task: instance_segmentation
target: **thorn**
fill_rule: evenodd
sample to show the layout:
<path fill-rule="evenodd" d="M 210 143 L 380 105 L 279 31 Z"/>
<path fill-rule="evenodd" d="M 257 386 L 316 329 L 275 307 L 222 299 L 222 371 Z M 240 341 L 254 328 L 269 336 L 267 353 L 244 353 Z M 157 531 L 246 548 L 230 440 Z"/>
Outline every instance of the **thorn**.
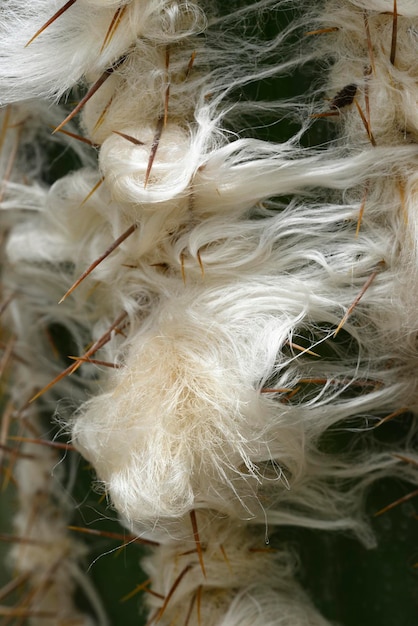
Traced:
<path fill-rule="evenodd" d="M 198 250 L 196 255 L 197 257 L 198 262 L 200 267 L 202 278 L 206 277 L 205 276 L 205 272 L 201 257 L 200 252 L 200 250 Z"/>
<path fill-rule="evenodd" d="M 127 336 L 124 331 L 125 326 L 124 326 L 119 329 L 120 328 L 116 328 L 114 332 L 115 332 L 115 335 L 119 335 L 125 338 L 126 340 Z"/>
<path fill-rule="evenodd" d="M 29 460 L 34 460 L 38 458 L 34 455 L 26 453 L 20 452 L 18 448 L 13 448 L 4 444 L 0 444 L 0 450 L 5 452 L 7 454 L 13 455 L 13 456 Z"/>
<path fill-rule="evenodd" d="M 30 617 L 40 618 L 57 619 L 57 614 L 53 612 L 43 611 L 39 611 L 28 608 L 11 607 L 0 605 L 0 615 L 9 617 L 32 618 Z"/>
<path fill-rule="evenodd" d="M 86 95 L 81 99 L 79 103 L 65 119 L 57 126 L 53 132 L 53 134 L 60 131 L 62 127 L 70 121 L 76 115 L 98 90 L 111 75 L 123 64 L 126 59 L 126 56 L 122 56 L 114 65 L 104 71 L 97 81 L 96 81 L 88 91 Z"/>
<path fill-rule="evenodd" d="M 29 573 L 24 573 L 8 583 L 0 589 L 0 600 L 2 600 L 6 597 L 16 589 L 22 585 L 27 581 L 29 577 Z"/>
<path fill-rule="evenodd" d="M 168 110 L 170 91 L 170 84 L 167 84 L 164 101 L 164 124 L 163 122 L 164 127 L 166 127 L 168 116 Z"/>
<path fill-rule="evenodd" d="M 40 438 L 40 431 L 31 423 L 27 417 L 24 417 L 18 413 L 14 418 L 19 420 L 19 425 L 20 425 L 31 433 L 32 433 L 34 437 L 39 438 Z"/>
<path fill-rule="evenodd" d="M 206 578 L 206 572 L 204 564 L 202 546 L 200 541 L 195 510 L 194 509 L 190 511 L 190 516 L 193 532 L 195 542 L 199 561 L 200 565 L 204 578 Z"/>
<path fill-rule="evenodd" d="M 84 137 L 75 133 L 65 130 L 61 128 L 56 132 L 58 132 L 65 135 L 91 146 L 95 148 L 99 148 L 99 145 L 94 143 L 89 139 L 86 137 Z M 53 130 L 55 128 L 52 126 L 49 127 Z"/>
<path fill-rule="evenodd" d="M 151 584 L 151 579 L 149 578 L 142 583 L 138 585 L 130 592 L 124 596 L 120 599 L 120 603 L 123 603 L 127 601 L 136 595 L 141 591 L 145 590 L 145 588 Z"/>
<path fill-rule="evenodd" d="M 380 510 L 374 514 L 374 517 L 377 517 L 381 515 L 394 508 L 400 504 L 404 503 L 412 499 L 418 495 L 418 489 L 417 489 L 412 492 L 409 493 L 388 505 Z"/>
<path fill-rule="evenodd" d="M 103 123 L 108 110 L 110 107 L 112 103 L 113 99 L 113 94 L 103 109 L 95 123 L 94 127 L 93 128 L 93 133 L 98 130 Z"/>
<path fill-rule="evenodd" d="M 231 563 L 227 555 L 224 547 L 221 543 L 220 548 L 221 552 L 225 562 L 230 572 L 232 573 L 233 570 L 232 569 Z"/>
<path fill-rule="evenodd" d="M 398 19 L 397 4 L 397 0 L 393 0 L 393 11 L 392 34 L 391 42 L 390 61 L 394 66 L 396 57 L 397 39 Z"/>
<path fill-rule="evenodd" d="M 156 130 L 152 143 L 146 172 L 144 182 L 144 190 L 148 183 L 152 167 L 156 154 L 163 129 L 164 125 L 164 116 L 160 116 L 157 121 L 157 125 Z"/>
<path fill-rule="evenodd" d="M 121 367 L 121 365 L 114 363 L 109 362 L 96 359 L 91 359 L 86 357 L 68 356 L 67 358 L 77 361 L 81 361 L 86 363 L 90 363 L 106 367 L 111 368 L 117 369 Z"/>
<path fill-rule="evenodd" d="M 36 400 L 50 389 L 56 384 L 68 375 L 72 374 L 76 370 L 76 366 L 80 364 L 76 363 L 68 367 L 64 370 L 45 386 L 40 390 L 29 400 L 29 404 Z"/>
<path fill-rule="evenodd" d="M 164 600 L 164 595 L 156 592 L 151 589 L 147 588 L 145 588 L 144 591 L 149 594 L 162 600 Z"/>
<path fill-rule="evenodd" d="M 323 34 L 334 32 L 337 32 L 341 29 L 338 27 L 327 27 L 329 28 L 324 28 L 316 30 L 310 31 L 304 33 L 304 36 L 310 36 L 314 35 Z"/>
<path fill-rule="evenodd" d="M 402 408 L 395 411 L 380 420 L 375 426 L 375 428 L 377 428 L 394 418 L 402 414 L 406 413 L 410 411 L 410 408 L 406 407 L 402 407 Z"/>
<path fill-rule="evenodd" d="M 367 198 L 369 190 L 369 181 L 367 181 L 365 187 L 361 204 L 359 211 L 355 236 L 357 238 L 359 234 L 363 217 Z"/>
<path fill-rule="evenodd" d="M 301 389 L 301 388 L 300 384 L 299 386 L 295 387 L 289 394 L 285 399 L 285 401 L 287 401 L 294 397 Z"/>
<path fill-rule="evenodd" d="M 184 80 L 186 81 L 189 77 L 191 73 L 194 63 L 196 56 L 196 51 L 193 51 L 190 58 L 186 71 Z"/>
<path fill-rule="evenodd" d="M 184 626 L 188 626 L 190 620 L 194 605 L 196 601 L 196 593 L 192 595 L 191 601 L 190 601 L 188 610 L 184 624 Z"/>
<path fill-rule="evenodd" d="M 0 541 L 7 543 L 18 543 L 32 545 L 48 545 L 48 541 L 17 536 L 4 533 L 0 533 Z"/>
<path fill-rule="evenodd" d="M 61 442 L 51 441 L 43 439 L 37 438 L 29 438 L 17 436 L 9 436 L 8 439 L 10 440 L 29 443 L 37 444 L 57 449 L 74 451 L 77 449 L 73 445 Z"/>
<path fill-rule="evenodd" d="M 112 243 L 101 256 L 92 263 L 73 284 L 59 301 L 59 305 L 75 290 L 86 277 L 124 241 L 136 230 L 138 224 L 132 224 L 129 228 Z"/>
<path fill-rule="evenodd" d="M 104 179 L 103 177 L 99 179 L 99 180 L 93 187 L 85 197 L 79 205 L 79 208 L 81 208 L 84 204 L 88 202 L 88 201 L 95 192 L 101 185 L 104 181 Z"/>
<path fill-rule="evenodd" d="M 158 542 L 146 539 L 141 538 L 136 535 L 126 535 L 121 533 L 117 533 L 113 532 L 75 526 L 70 526 L 66 527 L 70 530 L 78 532 L 95 536 L 99 536 L 116 540 L 124 541 L 122 542 L 127 543 L 138 543 L 142 545 L 147 545 L 157 547 L 160 545 Z"/>
<path fill-rule="evenodd" d="M 339 111 L 328 111 L 330 112 L 326 112 L 309 115 L 311 119 L 316 119 L 330 117 L 337 117 L 340 115 Z"/>
<path fill-rule="evenodd" d="M 3 375 L 9 361 L 13 353 L 13 349 L 16 342 L 16 338 L 17 337 L 11 336 L 6 345 L 1 359 L 0 360 L 0 379 L 1 379 Z"/>
<path fill-rule="evenodd" d="M 37 586 L 32 588 L 29 592 L 23 599 L 20 606 L 25 610 L 26 608 L 32 611 L 28 606 L 35 601 L 40 602 L 54 583 L 54 578 L 57 570 L 61 564 L 63 558 L 60 556 L 47 568 L 46 572 L 43 572 L 44 578 Z M 22 620 L 24 616 L 21 616 L 21 620 L 15 626 L 20 626 L 24 623 Z M 9 619 L 4 625 L 9 624 Z M 34 611 L 36 613 L 40 613 L 40 611 Z M 54 615 L 55 619 L 56 615 Z"/>
<path fill-rule="evenodd" d="M 182 278 L 184 286 L 186 286 L 186 282 L 185 265 L 185 256 L 183 252 L 181 252 L 180 255 L 181 273 Z"/>
<path fill-rule="evenodd" d="M 373 46 L 371 38 L 370 29 L 367 11 L 365 9 L 363 12 L 364 27 L 365 26 L 367 42 L 368 49 L 370 62 L 373 74 L 376 75 L 376 71 L 374 57 Z"/>
<path fill-rule="evenodd" d="M 168 112 L 169 101 L 170 87 L 169 73 L 170 53 L 170 47 L 166 45 L 165 55 L 165 59 L 166 81 L 166 86 L 164 102 L 164 128 L 167 124 Z"/>
<path fill-rule="evenodd" d="M 7 439 L 11 421 L 12 414 L 14 410 L 13 404 L 10 400 L 6 406 L 1 418 L 0 431 L 0 443 L 5 446 Z M 2 465 L 4 454 L 0 449 L 0 466 Z"/>
<path fill-rule="evenodd" d="M 9 462 L 7 467 L 0 466 L 1 471 L 3 471 L 4 475 L 4 479 L 2 485 L 2 491 L 4 492 L 7 488 L 10 482 L 16 485 L 16 480 L 13 475 L 14 466 L 18 457 L 25 458 L 24 454 L 19 454 L 18 448 L 10 448 L 4 444 L 0 444 L 0 451 L 1 449 L 10 454 Z M 19 422 L 18 432 L 21 433 L 21 422 Z M 33 461 L 34 457 L 30 458 L 28 454 L 27 457 L 29 459 Z"/>
<path fill-rule="evenodd" d="M 349 317 L 368 289 L 379 272 L 384 266 L 386 262 L 382 261 L 378 263 L 378 266 L 367 279 L 363 287 L 358 295 L 348 309 L 339 324 L 337 328 L 333 334 L 334 339 L 346 322 Z"/>
<path fill-rule="evenodd" d="M 117 330 L 117 325 L 118 327 L 127 316 L 127 312 L 123 312 L 113 323 L 107 331 L 97 340 L 92 345 L 83 356 L 83 358 L 88 358 L 96 352 L 107 343 L 109 342 L 112 336 L 112 332 Z M 28 403 L 29 404 L 36 400 L 61 380 L 76 371 L 81 365 L 82 361 L 78 360 L 72 364 L 59 374 L 51 381 L 31 398 Z"/>
<path fill-rule="evenodd" d="M 285 345 L 289 345 L 290 347 L 295 348 L 299 350 L 303 353 L 307 353 L 311 355 L 316 357 L 320 357 L 321 356 L 317 353 L 311 350 L 293 342 L 287 341 L 286 340 Z"/>
<path fill-rule="evenodd" d="M 55 21 L 69 9 L 77 0 L 68 0 L 64 6 L 62 7 L 46 22 L 41 27 L 31 38 L 24 46 L 26 48 L 45 30 Z"/>
<path fill-rule="evenodd" d="M 1 489 L 4 493 L 11 482 L 16 485 L 16 481 L 13 475 L 14 466 L 19 455 L 17 448 L 11 448 L 5 444 L 7 437 L 9 424 L 13 409 L 12 404 L 8 404 L 3 417 L 4 421 L 2 424 L 2 442 L 0 445 L 0 471 L 4 473 L 4 477 Z M 10 454 L 8 466 L 3 466 L 4 453 Z"/>
<path fill-rule="evenodd" d="M 100 51 L 101 54 L 105 48 L 110 42 L 120 24 L 128 5 L 125 5 L 118 7 L 113 16 L 110 24 L 107 31 L 102 45 Z"/>
<path fill-rule="evenodd" d="M 16 293 L 12 293 L 11 295 L 7 297 L 5 301 L 0 305 L 0 316 L 2 316 L 4 312 L 5 312 L 12 301 L 16 296 Z"/>
<path fill-rule="evenodd" d="M 20 356 L 13 350 L 12 349 L 11 356 L 16 361 L 27 366 L 29 365 L 29 362 Z M 8 345 L 0 341 L 0 350 L 6 350 L 7 346 Z"/>
<path fill-rule="evenodd" d="M 404 222 L 406 226 L 407 225 L 409 221 L 409 219 L 406 202 L 405 185 L 405 181 L 406 180 L 402 179 L 397 181 L 399 192 L 401 207 L 404 218 Z"/>
<path fill-rule="evenodd" d="M 133 597 L 141 591 L 148 593 L 160 599 L 164 600 L 164 596 L 148 588 L 148 585 L 151 584 L 151 579 L 147 579 L 144 583 L 137 585 L 134 590 L 130 592 L 126 595 L 120 600 L 121 603 L 125 602 Z"/>
<path fill-rule="evenodd" d="M 417 461 L 414 459 L 398 454 L 393 454 L 392 456 L 401 460 L 416 467 L 418 467 L 418 461 Z"/>
<path fill-rule="evenodd" d="M 130 135 L 117 131 L 114 130 L 113 133 L 118 135 L 126 139 L 135 145 L 145 145 L 144 142 L 141 141 L 137 139 Z"/>
<path fill-rule="evenodd" d="M 13 468 L 11 467 L 0 466 L 0 472 L 3 472 L 5 476 L 2 484 L 1 491 L 4 493 L 7 489 L 7 488 L 10 482 L 11 483 L 16 487 L 17 487 L 17 482 L 12 472 Z"/>
<path fill-rule="evenodd" d="M 364 72 L 365 81 L 363 89 L 365 106 L 366 112 L 366 117 L 369 130 L 371 127 L 371 115 L 370 108 L 369 85 L 369 77 L 371 74 L 371 67 L 369 66 Z"/>
<path fill-rule="evenodd" d="M 54 357 L 57 362 L 60 358 L 60 353 L 58 348 L 51 333 L 49 328 L 47 326 L 44 330 L 45 335 L 48 342 L 52 351 L 52 353 Z"/>
<path fill-rule="evenodd" d="M 373 135 L 369 121 L 367 120 L 361 107 L 356 98 L 354 100 L 354 104 L 355 104 L 362 121 L 369 139 L 373 147 L 376 147 L 376 142 Z"/>
<path fill-rule="evenodd" d="M 30 406 L 31 402 L 31 398 L 28 398 L 28 399 L 24 401 L 20 409 L 18 410 L 23 414 Z M 33 386 L 32 391 L 32 393 L 37 391 L 40 388 L 37 386 Z M 26 423 L 27 419 L 28 418 L 24 418 L 23 419 Z"/>
<path fill-rule="evenodd" d="M 176 590 L 182 580 L 187 573 L 192 569 L 192 565 L 187 565 L 180 573 L 175 580 L 168 593 L 163 603 L 156 616 L 155 622 L 159 622 L 163 616 L 169 602 Z"/>
<path fill-rule="evenodd" d="M 197 554 L 197 549 L 195 548 L 192 549 L 184 551 L 181 552 L 176 555 L 176 558 L 182 556 L 187 556 L 191 554 Z"/>
<path fill-rule="evenodd" d="M 182 556 L 187 556 L 190 554 L 197 554 L 197 552 L 196 548 L 192 548 L 191 550 L 185 550 L 182 552 L 178 552 L 176 555 L 176 559 L 177 561 L 177 557 Z"/>

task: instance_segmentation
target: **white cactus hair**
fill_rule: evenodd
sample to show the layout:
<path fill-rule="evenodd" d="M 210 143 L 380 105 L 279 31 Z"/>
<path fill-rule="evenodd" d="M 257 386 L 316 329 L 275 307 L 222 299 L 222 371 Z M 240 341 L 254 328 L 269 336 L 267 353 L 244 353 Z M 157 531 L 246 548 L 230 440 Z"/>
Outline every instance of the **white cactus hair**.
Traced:
<path fill-rule="evenodd" d="M 154 592 L 146 601 L 151 623 L 217 626 L 323 626 L 327 624 L 295 579 L 297 560 L 286 544 L 276 553 L 262 546 L 268 529 L 286 525 L 351 532 L 370 547 L 375 541 L 363 508 L 367 488 L 380 477 L 395 475 L 417 484 L 414 425 L 396 446 L 379 446 L 372 435 L 343 453 L 327 453 L 322 440 L 337 429 L 367 431 L 384 424 L 388 416 L 417 411 L 417 221 L 415 213 L 418 119 L 410 103 L 416 101 L 418 9 L 412 0 L 326 0 L 320 3 L 266 0 L 222 14 L 216 4 L 147 0 L 71 0 L 63 5 L 53 0 L 6 0 L 0 8 L 0 157 L 3 252 L 2 289 L 8 301 L 3 320 L 13 338 L 14 358 L 10 396 L 16 417 L 42 435 L 42 421 L 28 400 L 36 400 L 96 472 L 97 482 L 126 528 L 155 546 L 143 562 Z M 57 464 L 56 453 L 45 453 L 34 471 L 25 456 L 37 448 L 31 441 L 18 463 L 16 477 L 21 498 L 14 528 L 22 539 L 46 535 L 51 511 L 57 516 L 55 546 L 63 549 L 62 577 L 32 610 L 54 612 L 60 619 L 87 625 L 93 619 L 80 613 L 71 597 L 77 581 L 87 586 L 98 624 L 108 623 L 100 604 L 81 571 L 85 550 L 67 534 L 70 496 L 57 497 L 57 487 L 45 466 Z M 238 92 L 247 84 L 289 72 L 318 59 L 330 68 L 325 83 L 300 97 L 275 103 L 247 99 Z M 280 143 L 262 140 L 239 128 L 242 121 L 261 117 L 265 113 L 291 116 L 302 123 L 294 136 Z M 57 560 L 57 551 L 24 550 L 19 545 L 11 554 L 18 571 L 28 575 L 35 590 Z M 271 41 L 262 41 L 248 22 L 260 13 L 291 7 L 304 12 Z M 77 160 L 77 168 L 49 185 L 45 178 L 49 146 L 59 144 Z M 81 356 L 62 372 L 62 359 L 52 352 L 47 329 L 55 323 L 67 331 Z M 323 147 L 301 147 L 315 119 L 322 116 L 337 118 L 337 136 Z M 29 487 L 31 471 L 40 475 L 47 505 L 27 536 L 37 491 Z M 59 100 L 84 90 L 80 103 L 66 118 Z M 293 39 L 308 30 L 311 34 L 302 46 Z M 69 580 L 67 602 L 59 601 Z M 78 127 L 70 120 L 81 111 Z"/>

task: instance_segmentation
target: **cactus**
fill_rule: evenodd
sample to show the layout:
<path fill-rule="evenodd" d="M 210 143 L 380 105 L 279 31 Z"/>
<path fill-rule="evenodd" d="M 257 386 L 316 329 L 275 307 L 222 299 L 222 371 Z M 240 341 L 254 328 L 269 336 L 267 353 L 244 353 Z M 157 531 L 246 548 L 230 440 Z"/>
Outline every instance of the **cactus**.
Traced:
<path fill-rule="evenodd" d="M 377 544 L 370 516 L 414 499 L 417 481 L 414 420 L 416 408 L 416 220 L 414 212 L 417 119 L 413 108 L 418 10 L 410 0 L 261 1 L 250 6 L 151 0 L 70 0 L 66 2 L 9 0 L 0 9 L 0 154 L 3 250 L 2 254 L 4 410 L 1 445 L 3 484 L 16 493 L 13 529 L 3 537 L 14 544 L 7 558 L 15 573 L 0 591 L 6 623 L 78 625 L 133 624 L 228 626 L 324 626 L 359 622 L 321 589 L 315 576 L 322 560 L 335 567 L 334 552 L 310 565 L 306 558 L 320 545 L 360 552 Z M 285 89 L 287 75 L 303 78 L 303 93 L 262 99 L 268 81 Z M 366 621 L 390 625 L 394 621 L 383 600 Z M 381 488 L 380 506 L 366 505 L 367 495 Z M 112 558 L 121 546 L 128 559 Z M 268 129 L 288 119 L 280 133 Z"/>

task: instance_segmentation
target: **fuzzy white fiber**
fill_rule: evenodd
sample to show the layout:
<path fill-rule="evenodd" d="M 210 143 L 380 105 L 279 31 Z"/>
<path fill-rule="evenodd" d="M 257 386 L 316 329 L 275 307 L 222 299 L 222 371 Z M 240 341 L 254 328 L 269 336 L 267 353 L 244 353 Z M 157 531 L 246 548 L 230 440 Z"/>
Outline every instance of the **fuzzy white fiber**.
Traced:
<path fill-rule="evenodd" d="M 170 298 L 153 307 L 151 326 L 132 338 L 124 366 L 112 374 L 105 392 L 88 402 L 73 423 L 73 440 L 85 457 L 92 462 L 118 510 L 133 522 L 149 519 L 151 524 L 160 517 L 181 515 L 191 508 L 205 506 L 229 509 L 228 496 L 222 495 L 226 484 L 250 514 L 257 514 L 251 501 L 257 482 L 263 482 L 263 463 L 274 461 L 277 466 L 277 480 L 270 486 L 272 499 L 276 488 L 286 489 L 311 461 L 310 440 L 314 441 L 330 426 L 359 412 L 396 409 L 396 401 L 415 390 L 415 380 L 390 383 L 393 372 L 374 372 L 376 382 L 387 379 L 388 387 L 373 388 L 359 398 L 338 401 L 338 393 L 327 393 L 324 388 L 308 401 L 281 405 L 279 392 L 275 401 L 260 393 L 263 381 L 274 379 L 274 388 L 296 387 L 299 367 L 281 354 L 296 325 L 305 325 L 307 320 L 326 320 L 330 313 L 328 301 L 306 293 L 303 283 L 283 275 L 280 281 L 259 275 L 224 286 L 210 287 L 208 279 L 203 288 L 187 289 L 183 295 L 170 294 Z M 281 467 L 288 477 L 284 484 L 280 481 Z M 312 363 L 304 371 L 318 371 Z M 318 496 L 318 512 L 323 509 Z"/>
<path fill-rule="evenodd" d="M 329 623 L 319 615 L 293 578 L 296 558 L 289 552 L 266 548 L 263 534 L 244 525 L 232 526 L 227 518 L 218 517 L 210 511 L 196 515 L 202 544 L 202 566 L 193 541 L 170 541 L 156 549 L 156 554 L 143 560 L 143 567 L 152 580 L 154 590 L 166 598 L 176 579 L 181 575 L 181 581 L 171 599 L 162 611 L 162 600 L 150 595 L 148 602 L 152 615 L 156 615 L 159 624 L 167 625 L 177 620 L 182 624 L 189 614 L 189 624 L 196 625 L 200 623 L 223 626 L 263 626 L 273 624 L 283 626 L 297 624 L 301 626 L 325 626 Z M 191 531 L 190 523 L 185 520 L 184 524 Z"/>
<path fill-rule="evenodd" d="M 23 276 L 9 255 L 2 250 L 2 268 L 3 272 L 2 295 L 4 301 L 2 339 L 7 348 L 13 346 L 8 359 L 3 359 L 3 368 L 13 383 L 2 401 L 8 400 L 4 420 L 11 419 L 13 431 L 23 437 L 23 443 L 17 443 L 9 471 L 11 480 L 16 488 L 15 498 L 17 509 L 13 522 L 15 544 L 9 555 L 8 562 L 17 580 L 21 579 L 20 586 L 25 599 L 23 606 L 17 608 L 15 616 L 24 618 L 26 610 L 31 626 L 44 626 L 46 621 L 77 626 L 107 625 L 108 621 L 97 595 L 83 572 L 87 552 L 84 545 L 69 532 L 68 526 L 73 514 L 73 501 L 65 486 L 65 474 L 58 451 L 35 442 L 47 438 L 37 410 L 28 406 L 28 402 L 37 390 L 49 381 L 54 370 L 50 355 L 51 339 L 44 325 L 47 316 L 45 294 L 40 298 L 39 269 L 35 274 L 35 281 L 32 285 L 28 275 Z M 20 222 L 24 224 L 38 214 L 45 201 L 45 187 L 37 180 L 46 164 L 45 156 L 39 145 L 39 138 L 44 136 L 49 124 L 56 123 L 60 111 L 49 111 L 44 103 L 36 103 L 9 106 L 0 112 L 0 168 L 2 181 L 1 202 L 1 234 L 4 242 Z M 83 587 L 93 607 L 96 619 L 80 611 L 74 600 L 76 588 Z M 26 247 L 26 260 L 35 251 Z M 2 424 L 2 442 L 7 435 L 7 431 Z M 57 139 L 52 139 L 51 146 L 59 145 Z M 36 253 L 36 262 L 42 265 L 42 261 Z"/>
<path fill-rule="evenodd" d="M 272 41 L 242 40 L 231 29 L 231 23 L 246 32 L 250 16 L 270 9 L 267 0 L 218 17 L 215 6 L 154 0 L 125 2 L 78 0 L 26 46 L 38 29 L 63 5 L 49 0 L 9 0 L 0 7 L 0 103 L 5 104 L 0 129 L 2 188 L 0 205 L 4 219 L 3 289 L 14 297 L 6 314 L 22 361 L 15 374 L 15 394 L 27 399 L 65 369 L 59 355 L 51 355 L 48 327 L 56 324 L 67 331 L 85 364 L 42 396 L 43 407 L 56 407 L 56 417 L 76 448 L 95 468 L 98 483 L 126 526 L 161 543 L 143 563 L 156 593 L 148 602 L 152 623 L 227 626 L 327 626 L 293 578 L 294 562 L 286 547 L 271 555 L 258 547 L 266 526 L 291 525 L 353 532 L 369 546 L 374 541 L 362 510 L 367 487 L 381 476 L 397 475 L 417 484 L 412 430 L 403 443 L 382 449 L 370 439 L 350 452 L 329 454 L 323 440 L 338 429 L 371 430 L 396 411 L 415 413 L 418 405 L 417 364 L 418 257 L 416 107 L 418 7 L 408 0 L 326 0 L 320 3 L 277 2 L 276 8 L 301 7 L 303 16 Z M 286 72 L 315 58 L 327 69 L 316 104 L 286 103 L 288 109 L 304 118 L 299 133 L 283 143 L 263 141 L 239 130 L 242 120 L 258 111 L 278 113 L 279 105 L 246 101 L 240 90 L 247 84 Z M 44 183 L 47 156 L 29 150 L 39 136 L 46 140 L 42 125 L 56 126 L 66 116 L 54 104 L 48 112 L 41 98 L 57 99 L 83 84 L 88 93 L 79 123 L 90 147 L 74 148 L 74 139 L 60 139 L 81 166 L 49 186 Z M 337 120 L 336 138 L 318 149 L 300 147 L 315 114 Z M 285 39 L 314 30 L 304 53 L 293 44 L 289 53 Z M 99 259 L 97 267 L 59 304 L 76 279 Z M 393 9 L 397 7 L 397 40 L 394 36 Z M 70 418 L 62 406 L 78 406 Z M 59 536 L 55 544 L 59 553 L 65 542 Z M 410 457 L 407 465 L 396 454 Z"/>
<path fill-rule="evenodd" d="M 9 557 L 16 575 L 22 576 L 28 582 L 29 596 L 28 612 L 34 615 L 30 618 L 32 626 L 43 626 L 46 619 L 55 619 L 57 624 L 71 623 L 75 626 L 91 626 L 96 622 L 87 615 L 81 613 L 75 605 L 73 596 L 77 585 L 84 576 L 80 565 L 86 555 L 86 548 L 71 536 L 67 528 L 72 512 L 71 500 L 63 490 L 57 466 L 59 460 L 56 452 L 45 447 L 30 443 L 24 443 L 20 451 L 22 457 L 16 463 L 15 477 L 18 487 L 19 511 L 14 519 L 15 534 L 23 541 L 14 546 Z M 106 625 L 107 621 L 99 603 L 98 624 Z M 32 430 L 41 425 L 31 415 L 30 424 Z M 51 475 L 54 468 L 55 477 Z"/>
<path fill-rule="evenodd" d="M 87 0 L 78 0 L 48 28 L 31 43 L 26 45 L 39 29 L 65 4 L 54 0 L 42 0 L 29 4 L 13 0 L 2 5 L 0 16 L 0 38 L 2 42 L 1 56 L 2 104 L 41 96 L 59 96 L 75 85 L 85 76 L 104 72 L 120 59 L 139 38 L 156 36 L 161 44 L 183 39 L 190 34 L 201 32 L 204 25 L 204 18 L 201 10 L 194 4 L 180 5 L 158 0 L 123 2 L 91 2 Z M 125 6 L 126 10 L 123 16 L 123 28 L 115 29 L 112 37 L 106 37 L 116 12 Z"/>

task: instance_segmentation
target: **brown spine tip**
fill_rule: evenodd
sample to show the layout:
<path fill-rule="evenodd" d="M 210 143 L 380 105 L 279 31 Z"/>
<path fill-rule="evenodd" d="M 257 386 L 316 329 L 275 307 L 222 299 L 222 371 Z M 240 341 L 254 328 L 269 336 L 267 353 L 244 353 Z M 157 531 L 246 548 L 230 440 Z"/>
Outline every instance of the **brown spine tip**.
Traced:
<path fill-rule="evenodd" d="M 29 46 L 34 40 L 54 22 L 70 8 L 74 3 L 75 5 L 76 0 L 68 0 L 63 7 L 62 7 L 49 19 L 42 25 L 25 45 L 25 48 Z"/>

